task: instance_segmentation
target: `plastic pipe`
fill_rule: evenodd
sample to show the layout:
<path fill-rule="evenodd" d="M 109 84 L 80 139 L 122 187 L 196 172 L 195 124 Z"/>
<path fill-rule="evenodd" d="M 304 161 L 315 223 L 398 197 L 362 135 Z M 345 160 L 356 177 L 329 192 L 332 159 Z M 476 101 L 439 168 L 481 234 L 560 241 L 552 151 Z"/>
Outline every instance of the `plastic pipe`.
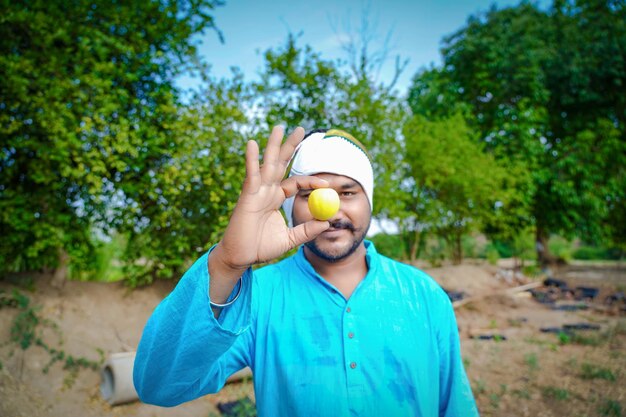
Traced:
<path fill-rule="evenodd" d="M 113 353 L 102 367 L 101 374 L 101 382 L 100 389 L 102 397 L 111 405 L 118 405 L 138 400 L 138 395 L 134 387 L 133 380 L 133 369 L 136 352 Z M 226 383 L 235 382 L 252 376 L 251 368 L 247 367 L 234 373 L 226 379 Z"/>
<path fill-rule="evenodd" d="M 133 369 L 136 352 L 125 352 L 123 353 L 116 353 L 112 354 L 102 367 L 101 374 L 101 380 L 100 390 L 103 397 L 110 405 L 117 405 L 137 400 L 138 396 L 133 383 Z"/>

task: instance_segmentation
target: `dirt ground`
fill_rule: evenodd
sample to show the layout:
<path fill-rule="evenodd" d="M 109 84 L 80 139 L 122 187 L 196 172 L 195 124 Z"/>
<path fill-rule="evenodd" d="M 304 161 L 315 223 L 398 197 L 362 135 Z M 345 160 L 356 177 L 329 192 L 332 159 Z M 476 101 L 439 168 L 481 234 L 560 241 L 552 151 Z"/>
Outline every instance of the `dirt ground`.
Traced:
<path fill-rule="evenodd" d="M 462 291 L 473 300 L 456 309 L 464 361 L 482 416 L 626 416 L 626 315 L 616 310 L 607 311 L 599 302 L 591 302 L 585 310 L 558 309 L 538 302 L 527 291 L 515 293 L 506 290 L 532 281 L 511 271 L 507 262 L 494 266 L 478 262 L 469 262 L 464 265 L 425 269 L 447 290 Z M 45 374 L 44 369 L 50 360 L 50 353 L 35 345 L 24 350 L 9 341 L 19 308 L 0 307 L 0 417 L 75 416 L 93 417 L 100 416 L 191 416 L 196 417 L 219 416 L 217 403 L 247 397 L 254 398 L 251 381 L 228 384 L 222 391 L 174 408 L 160 408 L 136 402 L 113 407 L 104 401 L 100 392 L 101 375 L 98 369 L 83 369 L 74 374 L 55 362 Z M 138 344 L 144 324 L 155 306 L 173 288 L 171 283 L 161 282 L 145 289 L 130 291 L 119 283 L 109 284 L 68 281 L 62 289 L 52 288 L 47 277 L 36 278 L 32 291 L 20 290 L 28 297 L 36 315 L 44 320 L 38 328 L 43 328 L 42 338 L 48 345 L 75 357 L 100 362 L 112 353 L 133 351 Z M 602 269 L 595 269 L 592 282 L 589 274 L 579 274 L 566 279 L 571 286 L 592 285 L 601 287 L 600 298 L 626 286 L 626 265 L 614 270 L 612 279 L 602 280 Z M 599 326 L 599 330 L 583 330 L 567 335 L 541 332 L 541 328 L 581 323 Z M 0 281 L 0 290 L 9 295 L 15 286 Z M 556 305 L 580 305 L 572 300 L 559 300 Z"/>

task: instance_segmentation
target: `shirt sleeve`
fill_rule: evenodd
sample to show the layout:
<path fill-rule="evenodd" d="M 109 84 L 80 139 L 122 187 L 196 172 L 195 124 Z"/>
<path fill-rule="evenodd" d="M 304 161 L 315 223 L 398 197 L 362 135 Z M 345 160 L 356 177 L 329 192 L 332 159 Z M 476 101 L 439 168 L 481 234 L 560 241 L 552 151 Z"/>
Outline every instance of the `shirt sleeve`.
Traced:
<path fill-rule="evenodd" d="M 479 415 L 467 376 L 462 362 L 458 329 L 454 311 L 446 294 L 442 291 L 443 296 L 440 305 L 443 310 L 440 318 L 438 339 L 440 359 L 440 400 L 439 417 L 471 417 Z"/>
<path fill-rule="evenodd" d="M 214 316 L 208 299 L 208 252 L 194 263 L 174 289 L 156 308 L 146 324 L 137 352 L 133 372 L 134 384 L 141 401 L 162 406 L 173 406 L 220 390 L 229 376 L 238 370 L 250 365 L 251 351 L 251 302 L 252 272 L 249 268 L 242 277 L 240 296 L 233 304 L 223 309 L 217 320 Z"/>

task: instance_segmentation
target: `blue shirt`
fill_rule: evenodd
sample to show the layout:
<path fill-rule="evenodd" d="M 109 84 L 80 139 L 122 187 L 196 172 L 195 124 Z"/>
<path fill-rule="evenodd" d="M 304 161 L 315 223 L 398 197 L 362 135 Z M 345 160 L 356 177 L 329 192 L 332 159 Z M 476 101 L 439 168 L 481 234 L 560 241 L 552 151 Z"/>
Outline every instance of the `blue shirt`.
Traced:
<path fill-rule="evenodd" d="M 246 366 L 252 368 L 258 417 L 365 416 L 477 416 L 478 412 L 461 360 L 457 325 L 449 298 L 434 280 L 421 271 L 378 254 L 372 244 L 366 241 L 368 272 L 348 300 L 317 273 L 306 259 L 302 248 L 293 256 L 278 263 L 245 273 L 242 280 L 242 294 L 236 302 L 222 311 L 218 319 L 214 318 L 207 295 L 209 278 L 206 254 L 189 269 L 172 293 L 157 307 L 146 325 L 137 353 L 134 370 L 134 384 L 143 402 L 166 406 L 172 406 L 221 389 L 229 375 Z"/>

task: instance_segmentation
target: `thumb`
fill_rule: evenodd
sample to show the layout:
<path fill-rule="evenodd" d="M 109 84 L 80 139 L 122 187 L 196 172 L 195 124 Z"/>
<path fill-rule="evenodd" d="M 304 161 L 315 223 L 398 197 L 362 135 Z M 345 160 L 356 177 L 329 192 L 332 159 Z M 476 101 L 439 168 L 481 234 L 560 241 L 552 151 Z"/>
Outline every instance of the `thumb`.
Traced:
<path fill-rule="evenodd" d="M 310 220 L 291 229 L 289 229 L 290 239 L 293 245 L 292 247 L 296 247 L 302 244 L 310 241 L 316 238 L 320 234 L 326 230 L 330 227 L 330 223 L 327 221 Z"/>

